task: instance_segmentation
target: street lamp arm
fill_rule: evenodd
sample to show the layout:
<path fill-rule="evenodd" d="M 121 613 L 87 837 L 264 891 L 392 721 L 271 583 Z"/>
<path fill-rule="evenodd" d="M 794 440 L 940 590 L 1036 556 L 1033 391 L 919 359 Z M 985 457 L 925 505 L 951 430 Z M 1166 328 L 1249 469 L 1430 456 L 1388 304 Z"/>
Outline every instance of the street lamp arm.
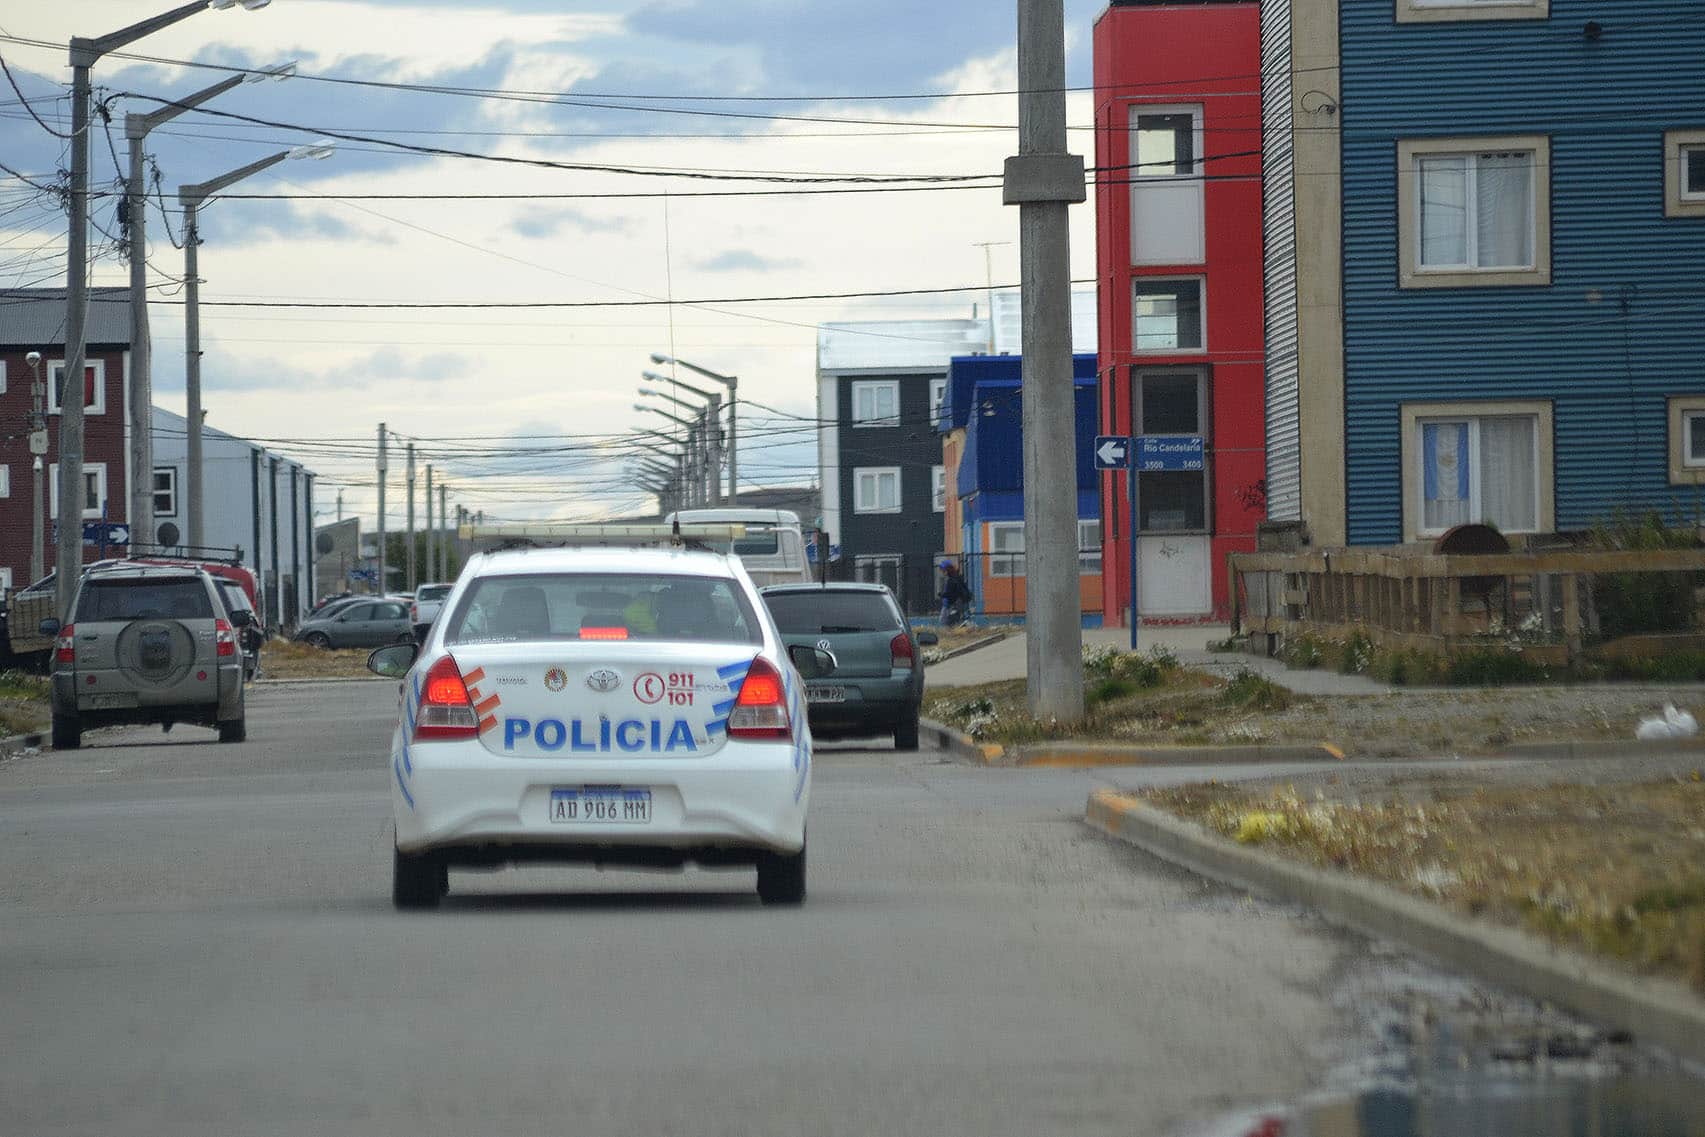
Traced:
<path fill-rule="evenodd" d="M 239 73 L 181 99 L 175 100 L 155 111 L 143 114 L 128 114 L 125 119 L 125 134 L 128 139 L 141 139 L 154 129 L 193 108 L 244 83 L 246 76 Z"/>
<path fill-rule="evenodd" d="M 678 366 L 683 367 L 705 377 L 719 382 L 728 387 L 731 391 L 737 389 L 738 377 L 725 375 L 681 359 L 654 352 L 650 357 L 654 363 L 661 364 L 671 363 Z"/>
<path fill-rule="evenodd" d="M 179 204 L 188 207 L 201 205 L 206 199 L 237 182 L 267 169 L 289 158 L 292 151 L 281 151 L 206 182 L 179 186 Z"/>
<path fill-rule="evenodd" d="M 642 387 L 637 390 L 642 397 L 658 398 L 671 402 L 691 412 L 700 412 L 704 409 L 701 405 L 692 403 L 664 392 Z"/>
<path fill-rule="evenodd" d="M 207 0 L 193 0 L 191 2 L 169 11 L 97 38 L 73 37 L 70 41 L 70 62 L 73 67 L 91 67 L 101 56 L 207 9 Z"/>
<path fill-rule="evenodd" d="M 698 425 L 695 421 L 684 419 L 653 406 L 642 404 L 635 404 L 635 410 L 648 411 L 676 422 L 683 426 L 692 428 Z"/>

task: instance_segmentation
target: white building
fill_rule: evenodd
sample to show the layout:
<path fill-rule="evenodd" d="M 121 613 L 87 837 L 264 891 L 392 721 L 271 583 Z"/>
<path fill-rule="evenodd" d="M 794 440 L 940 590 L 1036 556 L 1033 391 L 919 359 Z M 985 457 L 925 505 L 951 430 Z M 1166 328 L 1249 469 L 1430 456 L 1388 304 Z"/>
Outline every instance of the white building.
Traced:
<path fill-rule="evenodd" d="M 247 440 L 203 426 L 204 539 L 210 550 L 234 551 L 262 584 L 267 622 L 274 628 L 297 623 L 312 605 L 314 570 L 313 486 L 316 475 L 301 464 Z M 165 547 L 179 546 L 189 538 L 183 500 L 187 490 L 187 419 L 157 406 L 152 409 L 155 534 L 148 538 Z"/>

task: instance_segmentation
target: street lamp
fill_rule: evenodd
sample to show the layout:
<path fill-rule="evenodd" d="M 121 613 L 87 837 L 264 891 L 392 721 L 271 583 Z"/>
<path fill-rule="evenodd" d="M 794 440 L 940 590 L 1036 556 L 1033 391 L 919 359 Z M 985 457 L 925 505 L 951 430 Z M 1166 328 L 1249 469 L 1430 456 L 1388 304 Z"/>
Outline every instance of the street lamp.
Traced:
<path fill-rule="evenodd" d="M 187 430 L 187 498 L 189 545 L 196 548 L 205 547 L 204 526 L 200 365 L 198 249 L 199 242 L 197 211 L 205 200 L 233 184 L 288 159 L 325 159 L 335 151 L 335 143 L 318 142 L 276 153 L 206 182 L 180 186 L 178 197 L 184 210 Z M 251 0 L 240 0 L 247 7 Z M 227 0 L 227 6 L 239 0 Z"/>
<path fill-rule="evenodd" d="M 129 174 L 126 186 L 126 221 L 128 230 L 132 337 L 128 398 L 130 409 L 131 458 L 129 515 L 133 549 L 140 533 L 143 544 L 155 542 L 153 507 L 153 450 L 151 404 L 151 340 L 147 302 L 146 196 L 144 174 L 144 141 L 152 129 L 237 86 L 269 79 L 280 80 L 294 75 L 298 63 L 291 61 L 233 76 L 146 114 L 128 114 L 125 119 L 125 133 L 129 150 Z"/>
<path fill-rule="evenodd" d="M 640 397 L 658 398 L 669 401 L 689 411 L 702 414 L 704 409 L 702 405 L 691 403 L 669 394 L 649 388 L 641 387 L 636 389 Z"/>
<path fill-rule="evenodd" d="M 738 505 L 738 443 L 736 407 L 737 401 L 738 377 L 719 373 L 689 362 L 660 353 L 651 353 L 650 358 L 653 363 L 661 365 L 666 364 L 687 368 L 697 374 L 720 383 L 728 389 L 729 444 L 729 479 L 728 500 L 731 505 Z"/>
<path fill-rule="evenodd" d="M 642 371 L 642 378 L 654 383 L 669 383 L 678 389 L 697 395 L 706 400 L 707 406 L 702 408 L 673 396 L 641 387 L 641 393 L 669 399 L 692 410 L 699 411 L 707 416 L 708 425 L 705 435 L 705 443 L 709 452 L 708 458 L 710 498 L 711 504 L 720 506 L 722 502 L 720 474 L 723 460 L 721 426 L 721 395 L 713 391 L 708 391 L 651 371 Z"/>
<path fill-rule="evenodd" d="M 96 39 L 72 37 L 69 43 L 69 63 L 73 72 L 70 144 L 70 169 L 64 374 L 79 385 L 84 372 L 88 271 L 87 250 L 91 80 L 91 69 L 102 56 L 211 7 L 220 10 L 239 3 L 249 11 L 264 7 L 269 0 L 196 0 Z M 56 607 L 63 622 L 68 622 L 72 593 L 81 576 L 82 546 L 84 411 L 82 398 L 62 399 L 59 448 L 60 526 L 56 550 Z"/>
<path fill-rule="evenodd" d="M 679 416 L 649 404 L 636 402 L 633 406 L 636 411 L 654 413 L 687 428 L 687 436 L 684 444 L 685 452 L 682 457 L 684 473 L 684 497 L 690 498 L 684 504 L 690 507 L 702 504 L 705 497 L 704 486 L 706 471 L 702 456 L 702 440 L 698 438 L 699 423 Z"/>

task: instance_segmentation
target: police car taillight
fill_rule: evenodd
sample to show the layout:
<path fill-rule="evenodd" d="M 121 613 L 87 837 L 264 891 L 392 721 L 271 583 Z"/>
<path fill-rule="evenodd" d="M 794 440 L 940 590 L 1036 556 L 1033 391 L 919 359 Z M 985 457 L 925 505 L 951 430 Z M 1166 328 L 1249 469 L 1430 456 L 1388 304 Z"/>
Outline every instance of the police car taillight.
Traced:
<path fill-rule="evenodd" d="M 447 654 L 432 665 L 423 682 L 421 701 L 417 712 L 414 736 L 415 741 L 428 740 L 463 739 L 476 737 L 478 728 L 477 715 L 463 678 L 453 658 Z"/>
<path fill-rule="evenodd" d="M 734 707 L 729 714 L 727 732 L 730 738 L 773 741 L 791 739 L 792 733 L 782 676 L 772 664 L 760 657 L 755 659 L 742 685 Z"/>
<path fill-rule="evenodd" d="M 74 625 L 66 625 L 61 629 L 56 642 L 56 649 L 54 659 L 54 663 L 69 664 L 75 663 L 75 648 Z"/>
<path fill-rule="evenodd" d="M 231 625 L 223 618 L 216 618 L 215 625 L 216 657 L 230 657 L 236 654 L 237 648 L 235 632 Z"/>

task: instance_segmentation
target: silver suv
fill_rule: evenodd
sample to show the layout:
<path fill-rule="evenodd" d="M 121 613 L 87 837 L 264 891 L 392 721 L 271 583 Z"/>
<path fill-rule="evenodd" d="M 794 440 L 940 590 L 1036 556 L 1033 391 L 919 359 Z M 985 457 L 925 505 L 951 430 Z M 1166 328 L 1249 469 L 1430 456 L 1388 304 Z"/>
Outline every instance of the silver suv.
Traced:
<path fill-rule="evenodd" d="M 52 670 L 52 739 L 55 749 L 76 749 L 84 729 L 115 724 L 158 723 L 167 728 L 180 721 L 216 728 L 220 742 L 241 742 L 246 736 L 242 654 L 237 632 L 248 623 L 248 613 L 234 611 L 228 620 L 213 578 L 203 570 L 188 567 L 127 564 L 85 572 L 73 599 L 71 624 L 61 627 L 56 619 L 42 620 L 41 632 L 54 638 Z"/>

